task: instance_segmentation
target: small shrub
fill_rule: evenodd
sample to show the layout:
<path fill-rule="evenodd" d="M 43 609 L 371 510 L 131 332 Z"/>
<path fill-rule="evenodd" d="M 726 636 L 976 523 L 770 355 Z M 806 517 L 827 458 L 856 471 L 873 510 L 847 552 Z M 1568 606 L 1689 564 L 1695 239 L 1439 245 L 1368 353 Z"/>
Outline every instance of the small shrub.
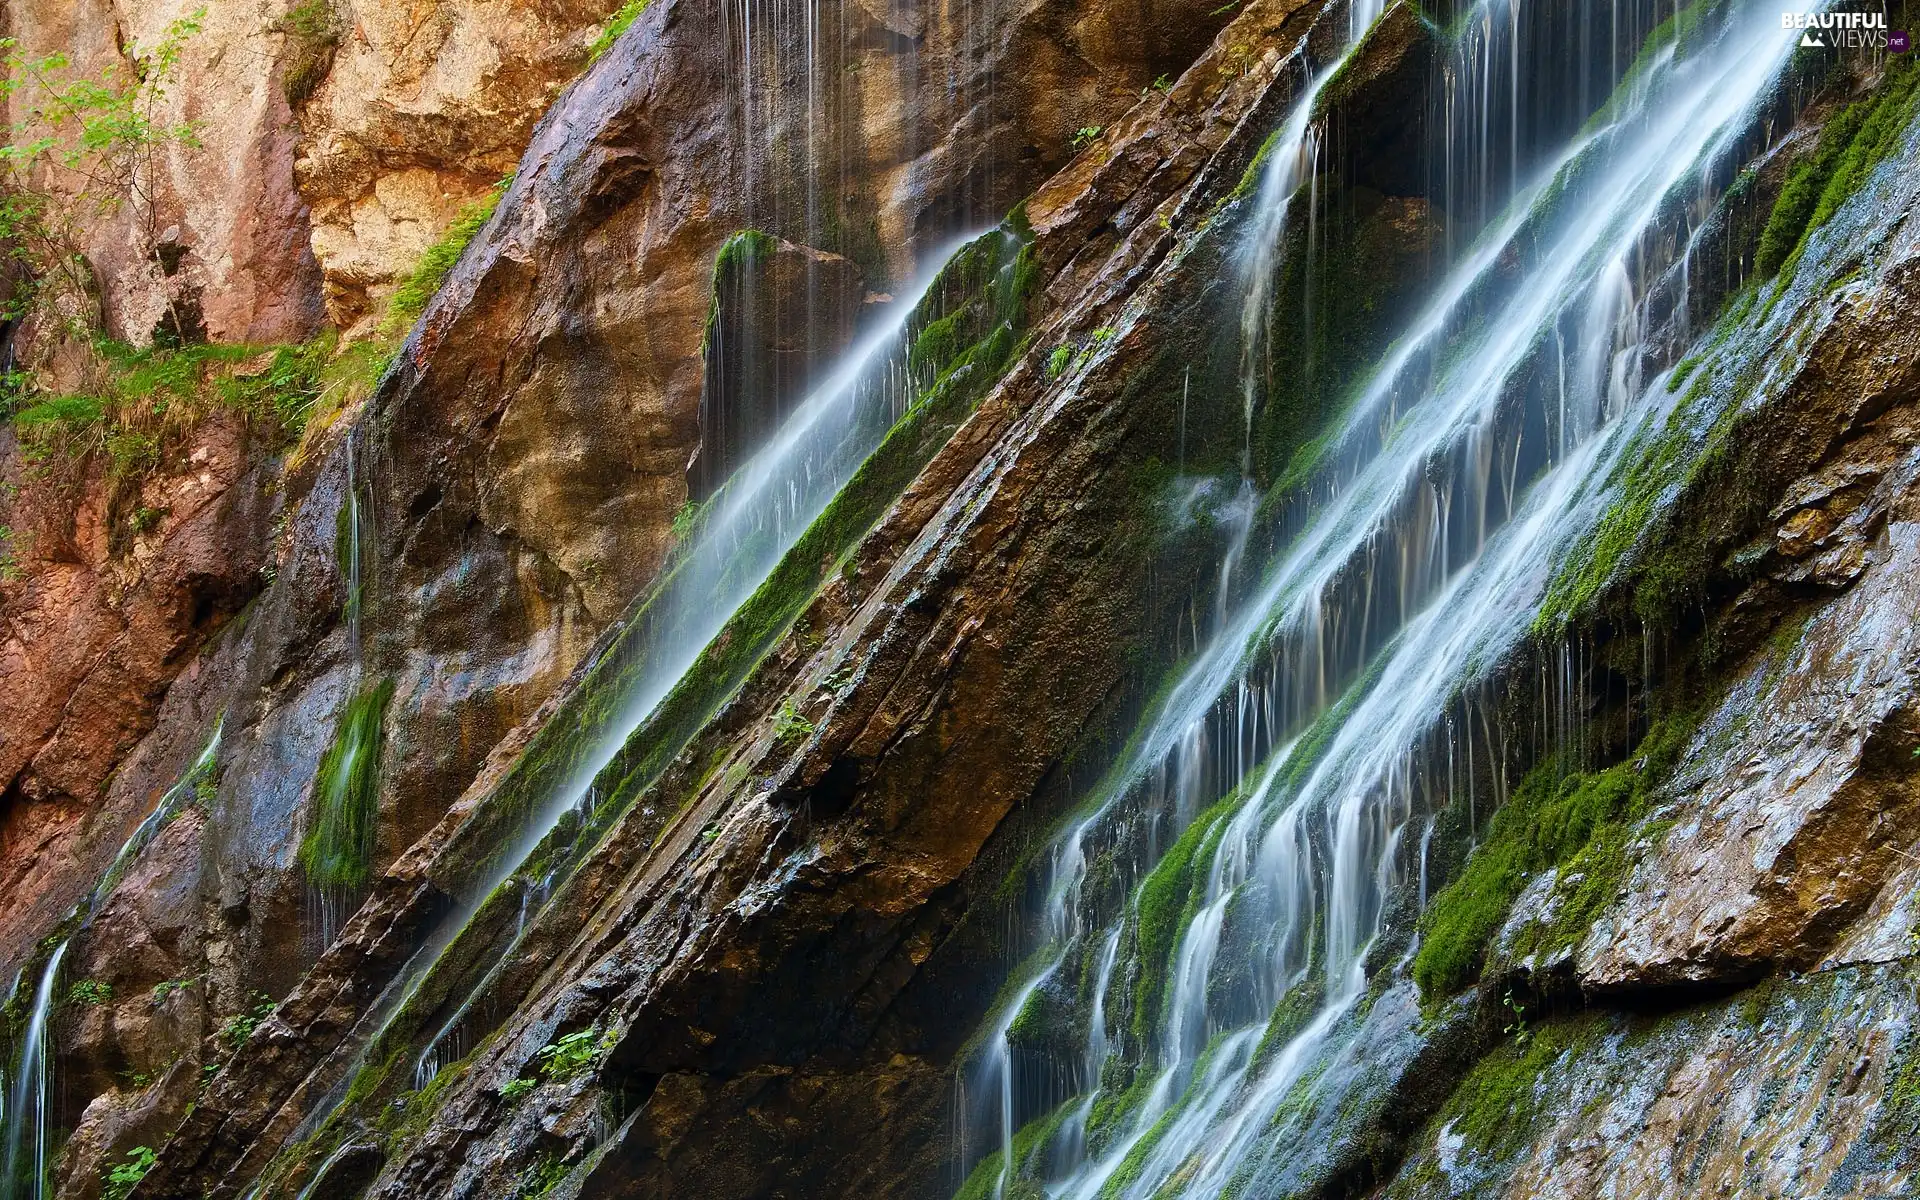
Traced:
<path fill-rule="evenodd" d="M 176 980 L 168 980 L 155 984 L 152 990 L 152 1000 L 156 1006 L 165 1003 L 173 994 L 186 990 L 198 982 L 199 976 Z"/>
<path fill-rule="evenodd" d="M 237 1052 L 251 1036 L 259 1024 L 271 1016 L 276 1006 L 274 1002 L 263 993 L 256 993 L 256 1005 L 251 1009 L 235 1014 L 224 1023 L 217 1035 L 220 1042 L 231 1052 Z M 209 1074 L 218 1069 L 217 1064 L 209 1064 Z"/>

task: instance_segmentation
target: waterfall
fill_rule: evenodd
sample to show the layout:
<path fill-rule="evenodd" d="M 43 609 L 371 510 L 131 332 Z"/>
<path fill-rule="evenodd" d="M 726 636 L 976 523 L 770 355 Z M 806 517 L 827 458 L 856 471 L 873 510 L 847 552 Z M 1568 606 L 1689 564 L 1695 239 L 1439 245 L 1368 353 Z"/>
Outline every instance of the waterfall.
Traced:
<path fill-rule="evenodd" d="M 50 1157 L 48 1115 L 53 1047 L 48 1027 L 56 995 L 59 971 L 70 942 L 64 939 L 53 949 L 41 974 L 20 1043 L 19 1059 L 6 1097 L 4 1159 L 0 1164 L 0 1200 L 41 1200 L 47 1193 L 47 1171 Z"/>
<path fill-rule="evenodd" d="M 516 876 L 565 816 L 589 813 L 599 798 L 596 781 L 690 669 L 731 618 L 760 587 L 915 400 L 916 386 L 899 351 L 908 323 L 941 275 L 937 268 L 894 304 L 885 321 L 855 344 L 825 383 L 808 396 L 767 443 L 734 473 L 708 503 L 639 618 L 638 669 L 566 779 L 542 800 L 513 843 L 495 857 L 493 871 L 468 892 L 473 899 L 445 924 L 426 958 L 427 966 L 473 916 L 482 900 Z M 415 1078 L 421 1086 L 463 1053 L 460 1033 L 471 994 L 433 1036 L 416 1061 Z M 543 878 L 521 881 L 542 895 L 555 882 L 550 870 Z M 943 265 L 976 238 L 966 238 L 934 261 Z"/>
<path fill-rule="evenodd" d="M 58 993 L 58 977 L 72 940 L 86 929 L 140 855 L 175 817 L 201 796 L 201 788 L 211 779 L 220 749 L 224 718 L 217 718 L 210 737 L 183 774 L 160 798 L 120 847 L 107 868 L 82 902 L 59 926 L 63 933 L 42 967 L 27 1020 L 21 1028 L 7 1085 L 0 1090 L 0 1200 L 40 1200 L 46 1194 L 46 1175 L 50 1157 L 49 1098 L 51 1094 L 53 1046 L 50 1023 Z"/>
<path fill-rule="evenodd" d="M 1460 115 L 1477 133 L 1487 200 L 1512 176 L 1508 197 L 1446 273 L 1326 435 L 1307 509 L 1153 708 L 1055 849 L 1039 927 L 1061 978 L 1137 922 L 1144 898 L 1172 872 L 1190 900 L 1162 961 L 1136 960 L 1120 973 L 1164 983 L 1138 992 L 1158 1007 L 1135 1018 L 1151 1036 L 1118 1036 L 1134 1080 L 1090 1079 L 1074 1113 L 1113 1112 L 1098 1129 L 1081 1116 L 1053 1154 L 1000 1165 L 1002 1172 L 1044 1161 L 1048 1196 L 1111 1200 L 1274 1193 L 1302 1149 L 1316 1101 L 1365 1056 L 1354 1040 L 1379 963 L 1369 966 L 1389 897 L 1404 887 L 1426 893 L 1425 850 L 1433 815 L 1457 793 L 1470 805 L 1476 760 L 1498 788 L 1509 749 L 1483 716 L 1454 729 L 1446 715 L 1529 630 L 1553 563 L 1604 511 L 1607 481 L 1633 437 L 1673 403 L 1659 383 L 1644 388 L 1647 295 L 1668 270 L 1684 276 L 1689 236 L 1666 237 L 1689 188 L 1697 192 L 1741 137 L 1792 49 L 1772 9 L 1732 4 L 1681 52 L 1652 45 L 1599 117 L 1554 148 L 1519 145 L 1528 115 L 1476 71 L 1517 71 L 1517 4 L 1485 0 L 1464 18 L 1469 31 L 1446 70 L 1479 111 Z M 1249 223 L 1248 315 L 1276 264 L 1263 248 L 1282 222 L 1315 137 L 1299 105 L 1288 115 Z M 1191 827 L 1180 857 L 1170 851 L 1121 915 L 1094 911 L 1080 884 L 1101 854 L 1133 854 L 1156 813 Z M 1252 413 L 1260 349 L 1242 347 L 1242 403 Z M 1566 344 L 1565 387 L 1529 386 Z M 1425 743 L 1442 743 L 1447 778 L 1435 781 L 1419 754 Z M 1243 338 L 1265 339 L 1262 317 L 1242 315 Z M 994 1118 L 1014 1127 L 1040 1114 L 1002 1109 Z M 1504 99 L 1507 139 L 1485 132 Z M 1012 1029 L 1020 1018 L 1001 1012 L 994 1027 Z"/>

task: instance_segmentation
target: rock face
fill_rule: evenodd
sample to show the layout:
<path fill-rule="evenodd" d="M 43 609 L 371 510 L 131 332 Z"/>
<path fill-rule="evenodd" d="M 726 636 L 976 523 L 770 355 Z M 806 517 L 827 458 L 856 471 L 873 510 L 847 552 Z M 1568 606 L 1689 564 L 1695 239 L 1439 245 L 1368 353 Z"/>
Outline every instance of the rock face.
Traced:
<path fill-rule="evenodd" d="M 15 53 L 30 61 L 61 52 L 70 63 L 49 73 L 55 83 L 109 73 L 112 86 L 125 87 L 133 72 L 132 54 L 148 53 L 166 37 L 169 25 L 200 13 L 199 30 L 183 39 L 179 62 L 162 90 L 152 118 L 168 127 L 191 123 L 192 137 L 165 141 L 153 163 L 127 167 L 139 178 L 131 189 L 88 183 L 83 174 L 49 162 L 37 172 L 40 186 L 69 197 L 90 186 L 94 195 L 75 213 L 109 330 L 141 343 L 176 309 L 195 309 L 208 337 L 234 342 L 298 341 L 320 324 L 319 273 L 308 245 L 307 204 L 293 187 L 292 168 L 297 140 L 290 111 L 272 79 L 266 27 L 278 15 L 276 4 L 245 0 L 209 5 L 181 2 L 125 4 L 99 0 L 29 0 L 7 7 L 4 32 L 19 42 Z M 8 95 L 10 121 L 23 123 L 47 95 L 36 86 L 20 86 Z"/>
<path fill-rule="evenodd" d="M 74 481 L 30 473 L 16 443 L 1 444 L 21 577 L 0 583 L 0 961 L 26 986 L 67 946 L 57 1049 L 60 1196 L 98 1195 L 98 1180 L 139 1145 L 159 1155 L 135 1197 L 820 1196 L 854 1186 L 885 1196 L 938 1196 L 981 1159 L 952 1136 L 967 1064 L 1005 1042 L 1008 1108 L 1033 1117 L 1002 1189 L 991 1158 L 965 1194 L 1024 1197 L 1111 1063 L 1146 1092 L 1162 1005 L 1136 963 L 1104 990 L 1090 975 L 1032 991 L 1064 1012 L 1085 994 L 1115 1031 L 995 1009 L 1021 924 L 1052 886 L 1056 839 L 1236 594 L 1233 563 L 1279 557 L 1320 506 L 1371 483 L 1316 456 L 1353 385 L 1422 313 L 1446 250 L 1481 231 L 1411 159 L 1438 135 L 1394 115 L 1419 108 L 1437 123 L 1456 35 L 1393 4 L 1317 102 L 1304 200 L 1281 203 L 1272 293 L 1242 303 L 1255 198 L 1278 129 L 1347 40 L 1353 14 L 1320 2 L 840 6 L 801 11 L 657 0 L 590 66 L 585 48 L 604 11 L 442 1 L 209 14 L 201 74 L 258 102 L 218 113 L 224 170 L 242 146 L 297 145 L 317 265 L 298 278 L 250 267 L 222 204 L 297 233 L 309 219 L 284 190 L 178 173 L 183 271 L 108 259 L 124 315 L 197 288 L 210 332 L 229 339 L 260 296 L 304 296 L 357 333 L 376 327 L 393 281 L 460 209 L 512 172 L 493 214 L 401 347 L 376 391 L 286 457 L 212 418 L 133 506 L 98 463 Z M 1499 756 L 1456 767 L 1417 824 L 1382 833 L 1382 933 L 1359 953 L 1351 1008 L 1321 1010 L 1322 979 L 1287 992 L 1249 1055 L 1283 1055 L 1316 1019 L 1342 1047 L 1289 1093 L 1273 1125 L 1307 1148 L 1259 1178 L 1270 1195 L 1899 1194 L 1918 1168 L 1902 1132 L 1912 1119 L 1920 135 L 1908 129 L 1766 302 L 1740 301 L 1710 341 L 1674 309 L 1668 280 L 1636 280 L 1645 361 L 1609 365 L 1623 379 L 1693 354 L 1704 360 L 1697 459 L 1649 502 L 1584 605 L 1486 660 L 1460 702 Z M 876 376 L 904 382 L 879 446 L 686 670 L 642 715 L 624 693 L 702 509 L 820 381 L 870 338 Z M 1655 703 L 1703 718 L 1649 806 L 1603 814 L 1626 849 L 1616 887 L 1582 857 L 1524 870 L 1463 995 L 1421 994 L 1409 965 L 1433 931 L 1420 914 L 1487 852 L 1486 798 L 1512 796 L 1524 733 L 1559 721 L 1595 743 L 1591 775 L 1630 764 Z M 1850 87 L 1844 70 L 1783 89 L 1714 183 L 1734 198 L 1672 215 L 1659 236 L 1702 228 L 1729 274 L 1752 258 L 1728 213 L 1751 191 L 1781 193 Z M 1151 848 L 1082 885 L 1131 910 L 1137 942 L 1151 896 L 1140 891 L 1182 843 L 1141 826 Z M 352 881 L 316 879 L 307 848 L 331 823 L 365 820 L 373 848 Z M 1533 428 L 1471 452 L 1513 459 L 1486 476 L 1479 516 L 1521 503 Z M 1595 908 L 1553 956 L 1520 957 L 1576 899 Z M 144 815 L 162 814 L 117 885 L 89 893 Z M 911 314 L 901 312 L 957 235 L 1000 223 L 952 259 Z M 1536 265 L 1518 244 L 1487 266 L 1490 293 Z M 1015 1095 L 1015 1043 L 1055 1077 Z M 1573 134 L 1592 114 L 1559 109 L 1528 137 Z M 1406 587 L 1386 555 L 1353 586 Z M 1445 504 L 1421 512 L 1450 571 Z M 1878 258 L 1847 260 L 1842 236 L 1870 237 Z M 20 9 L 48 45 L 58 14 Z"/>
<path fill-rule="evenodd" d="M 85 862 L 102 862 L 225 714 L 221 775 L 198 816 L 175 819 L 165 843 L 181 863 L 162 957 L 116 960 L 115 943 L 136 929 L 102 910 L 83 931 L 67 967 L 123 994 L 126 1017 L 60 1029 L 64 1070 L 88 1083 L 62 1120 L 78 1131 L 61 1175 L 80 1191 L 134 1144 L 156 1144 L 190 1099 L 203 1057 L 228 1051 L 200 1039 L 292 985 L 327 919 L 294 866 L 330 742 L 350 698 L 379 678 L 398 682 L 387 725 L 378 855 L 389 860 L 433 824 L 504 733 L 533 712 L 662 559 L 697 437 L 708 279 L 722 239 L 793 202 L 739 189 L 761 147 L 733 154 L 725 38 L 716 13 L 663 3 L 560 104 L 528 153 L 515 194 L 416 336 L 379 402 L 313 437 L 275 494 L 250 476 L 246 527 L 220 530 L 221 580 L 238 581 L 153 637 L 108 712 L 62 733 L 56 707 L 94 650 L 125 658 L 138 640 L 123 621 L 103 632 L 85 614 L 98 582 L 80 578 L 48 609 L 39 590 L 65 568 L 50 558 L 24 557 L 28 584 L 9 597 L 35 629 L 30 645 L 36 687 L 18 699 L 24 740 L 6 744 L 28 768 L 9 795 L 9 837 L 42 851 L 25 859 L 18 955 L 86 890 Z M 888 169 L 861 169 L 855 202 L 927 242 L 1010 205 L 1065 148 L 1069 121 L 1098 123 L 1203 42 L 1207 21 L 1162 45 L 1109 40 L 1102 60 L 1066 62 L 1042 111 L 1027 112 L 1002 96 L 991 111 L 920 105 L 912 63 L 923 45 L 990 75 L 1010 30 L 1053 29 L 1062 17 L 1036 8 L 1014 24 L 938 22 L 903 40 L 861 14 L 837 54 L 872 65 L 871 100 L 837 107 L 822 136 L 899 156 Z M 284 134 L 285 31 L 262 32 L 286 14 L 219 13 L 189 43 L 188 68 L 253 62 L 246 84 Z M 848 306 L 911 275 L 919 254 L 911 237 L 879 243 L 848 218 L 836 243 L 860 249 L 864 263 L 830 268 Z M 427 171 L 431 122 L 424 109 L 381 116 L 419 132 L 408 165 L 360 163 L 348 138 L 338 143 L 342 213 L 381 192 L 381 170 Z M 119 1037 L 155 985 L 199 979 L 206 985 L 180 1023 Z M 300 116 L 308 140 L 336 108 L 342 63 L 356 53 L 344 40 Z M 259 585 L 263 561 L 273 577 L 240 628 L 196 661 L 191 648 Z M 177 1065 L 107 1089 L 84 1113 L 77 1105 L 123 1061 Z M 344 528 L 363 534 L 360 615 L 351 619 Z M 489 186 L 504 170 L 483 157 L 439 178 Z M 781 75 L 747 85 L 756 102 L 793 106 Z M 223 44 L 244 33 L 283 54 L 263 61 Z M 306 327 L 246 332 L 209 319 L 213 336 L 298 336 Z M 203 293 L 248 294 L 231 277 L 191 276 Z M 100 784 L 117 759 L 153 766 L 120 775 L 104 800 Z M 222 168 L 249 159 L 209 127 Z M 366 215 L 370 230 L 409 210 L 399 201 Z M 965 39 L 983 58 L 940 49 L 945 36 Z M 795 249 L 815 262 L 846 264 L 823 249 Z M 457 200 L 436 193 L 424 208 L 443 215 Z M 9 515 L 61 507 L 29 497 Z M 231 193 L 211 186 L 194 202 L 223 203 Z M 185 540 L 177 565 L 199 586 Z M 129 742 L 157 718 L 156 730 L 124 759 Z M 79 535 L 105 537 L 83 508 Z M 842 311 L 830 340 L 844 338 L 853 312 Z M 56 43 L 64 26 L 45 20 L 43 42 Z M 995 130 L 992 146 L 974 140 L 982 120 Z M 177 518 L 186 500 L 155 494 Z M 442 19 L 427 31 L 480 27 Z M 485 76 L 484 46 L 466 63 Z M 804 204 L 785 210 L 805 233 Z"/>
<path fill-rule="evenodd" d="M 1542 1029 L 1525 1046 L 1501 1048 L 1471 1074 L 1435 1120 L 1432 1138 L 1379 1196 L 1539 1197 L 1716 1195 L 1891 1196 L 1911 1188 L 1914 1164 L 1899 1148 L 1912 1121 L 1911 1098 L 1901 1087 L 1910 1063 L 1900 1048 L 1913 1036 L 1912 966 L 1902 963 L 1845 969 L 1759 986 L 1737 1003 L 1689 1008 L 1658 1016 L 1602 1012 Z"/>
<path fill-rule="evenodd" d="M 0 836 L 7 846 L 0 906 L 0 955 L 14 962 L 78 900 L 155 797 L 122 789 L 101 807 L 112 778 L 153 725 L 169 685 L 206 642 L 257 592 L 273 505 L 245 422 L 230 416 L 206 422 L 183 450 L 179 466 L 145 482 L 138 497 L 108 513 L 112 482 L 98 462 L 80 479 L 28 474 L 13 446 L 5 447 L 14 578 L 0 585 L 7 625 L 0 656 L 9 684 L 0 698 Z M 134 512 L 151 513 L 151 523 L 138 530 L 128 528 Z"/>
<path fill-rule="evenodd" d="M 860 270 L 849 260 L 748 231 L 729 240 L 716 259 L 705 342 L 699 443 L 690 477 L 696 498 L 709 497 L 758 449 L 764 445 L 814 387 L 823 382 L 836 358 L 847 348 L 864 299 Z"/>
<path fill-rule="evenodd" d="M 387 296 L 465 206 L 479 202 L 500 179 L 513 171 L 533 126 L 565 83 L 584 66 L 589 42 L 614 7 L 601 0 L 569 0 L 530 6 L 487 0 L 464 0 L 408 5 L 323 0 L 305 32 L 282 32 L 281 83 L 298 62 L 320 77 L 299 107 L 300 144 L 293 177 L 311 209 L 312 251 L 324 274 L 326 317 L 343 331 L 366 332 L 383 318 Z"/>

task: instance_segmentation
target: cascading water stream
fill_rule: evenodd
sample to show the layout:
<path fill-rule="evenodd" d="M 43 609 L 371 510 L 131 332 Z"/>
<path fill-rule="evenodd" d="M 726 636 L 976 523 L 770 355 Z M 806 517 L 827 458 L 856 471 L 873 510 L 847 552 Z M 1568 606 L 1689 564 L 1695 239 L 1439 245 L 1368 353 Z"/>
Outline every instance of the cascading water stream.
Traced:
<path fill-rule="evenodd" d="M 6 1097 L 4 1157 L 0 1162 L 0 1196 L 6 1200 L 40 1200 L 45 1195 L 49 1155 L 48 1116 L 53 1048 L 49 1028 L 60 968 L 70 943 L 63 940 L 52 952 L 41 975 L 21 1041 L 19 1060 Z"/>
<path fill-rule="evenodd" d="M 430 964 L 478 909 L 479 902 L 514 877 L 566 814 L 588 810 L 596 800 L 595 781 L 698 660 L 705 649 L 761 585 L 911 404 L 915 386 L 897 352 L 908 321 L 939 278 L 938 266 L 908 294 L 897 300 L 887 320 L 852 347 L 834 374 L 796 409 L 770 442 L 738 469 L 716 495 L 640 619 L 645 621 L 642 666 L 565 782 L 547 797 L 510 846 L 494 858 L 494 870 L 470 890 L 472 900 L 445 924 L 424 962 Z M 422 1087 L 448 1062 L 464 1053 L 457 1037 L 468 1008 L 463 1002 L 443 1024 L 416 1060 L 415 1078 Z M 934 260 L 942 266 L 974 238 L 968 237 Z"/>
<path fill-rule="evenodd" d="M 1311 1101 L 1368 994 L 1367 957 L 1411 843 L 1424 851 L 1434 799 L 1417 773 L 1416 751 L 1458 695 L 1527 632 L 1556 557 L 1597 520 L 1617 457 L 1662 405 L 1640 397 L 1647 283 L 1690 251 L 1685 236 L 1657 250 L 1670 202 L 1733 145 L 1791 49 L 1764 13 L 1737 5 L 1683 57 L 1666 45 L 1642 63 L 1599 127 L 1574 137 L 1453 267 L 1331 433 L 1321 501 L 1129 743 L 1088 814 L 1071 824 L 1055 853 L 1042 926 L 1057 971 L 1095 929 L 1117 928 L 1083 907 L 1080 885 L 1096 855 L 1126 839 L 1126 813 L 1196 814 L 1229 797 L 1189 914 L 1170 951 L 1156 1047 L 1126 1047 L 1151 1084 L 1108 1129 L 1074 1128 L 1074 1153 L 1053 1155 L 1048 1195 L 1079 1200 L 1220 1195 L 1287 1169 L 1282 1147 Z M 1566 388 L 1529 391 L 1521 384 L 1548 346 L 1575 341 Z M 1312 1017 L 1268 1040 L 1267 1022 L 1284 996 L 1304 990 L 1316 999 Z M 1290 737 L 1321 713 L 1331 726 L 1303 761 Z M 1295 169 L 1277 152 L 1269 176 Z M 1223 982 L 1217 963 L 1243 968 Z M 1469 775 L 1476 733 L 1466 731 Z"/>
<path fill-rule="evenodd" d="M 12 1069 L 0 1087 L 0 1200 L 40 1200 L 49 1193 L 46 1178 L 52 1140 L 48 1123 L 54 1049 L 51 1027 L 58 991 L 59 975 L 73 938 L 83 931 L 113 893 L 137 858 L 184 808 L 199 797 L 199 790 L 216 765 L 224 722 L 217 718 L 209 740 L 180 778 L 161 797 L 125 841 L 86 898 L 60 926 L 67 931 L 50 952 L 39 974 L 33 1001 L 18 1040 Z"/>

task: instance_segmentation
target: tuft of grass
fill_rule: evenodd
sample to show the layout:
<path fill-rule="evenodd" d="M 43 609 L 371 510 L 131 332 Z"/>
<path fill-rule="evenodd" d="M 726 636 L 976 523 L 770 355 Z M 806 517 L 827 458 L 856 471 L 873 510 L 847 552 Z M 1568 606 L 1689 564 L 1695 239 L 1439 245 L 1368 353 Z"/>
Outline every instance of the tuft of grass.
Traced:
<path fill-rule="evenodd" d="M 498 182 L 483 199 L 464 207 L 439 239 L 426 249 L 419 260 L 390 297 L 382 329 L 389 336 L 401 334 L 418 319 L 446 279 L 471 241 L 493 216 L 500 200 L 515 178 L 510 174 Z"/>
<path fill-rule="evenodd" d="M 96 455 L 105 459 L 109 510 L 126 518 L 133 533 L 143 532 L 158 520 L 158 511 L 137 507 L 140 481 L 178 458 L 180 448 L 198 426 L 217 411 L 237 412 L 276 446 L 297 441 L 322 390 L 322 379 L 336 340 L 330 332 L 301 345 L 263 347 L 240 344 L 136 347 L 105 339 L 93 341 L 83 389 L 67 395 L 38 392 L 32 379 L 17 374 L 9 383 L 10 421 L 19 436 L 22 456 L 36 474 L 78 467 Z"/>
<path fill-rule="evenodd" d="M 606 53 L 648 8 L 650 0 L 626 0 L 609 18 L 606 24 L 588 47 L 588 63 L 595 62 Z"/>
<path fill-rule="evenodd" d="M 378 778 L 385 713 L 395 687 L 389 678 L 361 692 L 347 704 L 321 766 L 315 789 L 315 807 L 296 857 L 314 886 L 357 888 L 368 882 L 374 855 L 377 820 Z"/>
<path fill-rule="evenodd" d="M 289 106 L 297 110 L 308 101 L 331 71 L 336 51 L 344 36 L 345 26 L 329 0 L 300 0 L 284 16 L 269 25 L 269 31 L 285 37 L 285 59 L 282 66 L 282 92 Z"/>

